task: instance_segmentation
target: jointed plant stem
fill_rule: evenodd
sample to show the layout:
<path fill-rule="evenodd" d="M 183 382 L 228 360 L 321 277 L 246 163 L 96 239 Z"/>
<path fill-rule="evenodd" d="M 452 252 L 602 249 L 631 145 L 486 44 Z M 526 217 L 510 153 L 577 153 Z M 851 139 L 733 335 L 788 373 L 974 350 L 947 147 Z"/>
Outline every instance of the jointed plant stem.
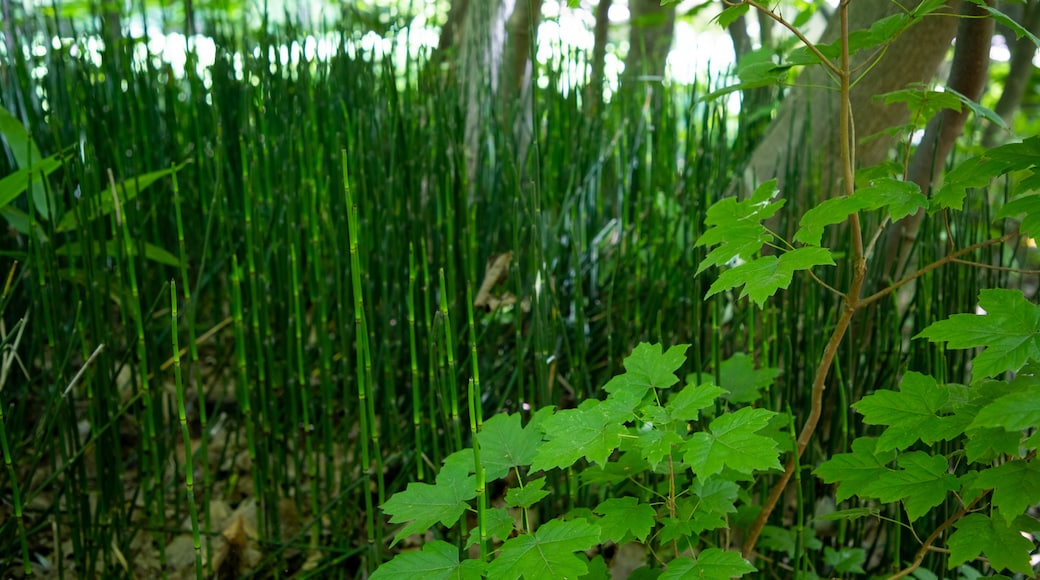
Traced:
<path fill-rule="evenodd" d="M 852 257 L 853 275 L 849 290 L 845 296 L 843 311 L 825 348 L 814 378 L 811 394 L 811 410 L 798 436 L 796 453 L 788 461 L 784 473 L 771 490 L 761 510 L 750 528 L 742 552 L 745 559 L 751 555 L 761 532 L 798 465 L 798 460 L 804 452 L 819 422 L 822 412 L 823 396 L 826 385 L 826 380 L 838 349 L 859 306 L 859 298 L 866 272 L 862 235 L 858 214 L 854 212 L 850 217 L 850 235 L 853 247 Z M 848 33 L 848 12 L 849 0 L 842 0 L 839 9 L 841 28 L 841 66 L 836 72 L 839 79 L 841 99 L 839 120 L 840 146 L 843 169 L 845 195 L 854 195 L 854 163 L 851 142 L 851 130 L 852 122 L 850 92 L 850 75 Z M 834 66 L 825 59 L 833 70 Z"/>

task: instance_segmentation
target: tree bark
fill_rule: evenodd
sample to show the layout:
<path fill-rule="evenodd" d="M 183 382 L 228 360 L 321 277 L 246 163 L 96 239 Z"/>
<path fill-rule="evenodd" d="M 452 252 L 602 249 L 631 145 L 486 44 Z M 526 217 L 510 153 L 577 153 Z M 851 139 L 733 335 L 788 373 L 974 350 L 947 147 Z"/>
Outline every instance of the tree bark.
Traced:
<path fill-rule="evenodd" d="M 994 22 L 982 8 L 970 2 L 965 2 L 963 9 L 965 17 L 960 18 L 955 51 L 947 86 L 974 101 L 979 101 L 988 79 L 989 54 L 994 27 Z M 929 192 L 957 139 L 961 135 L 970 110 L 963 105 L 960 111 L 945 109 L 937 114 L 926 126 L 924 137 L 914 153 L 908 168 L 907 179 L 920 186 L 922 192 Z M 913 243 L 916 237 L 925 214 L 923 209 L 898 222 L 889 230 L 886 244 L 887 258 L 885 263 L 895 268 L 889 273 L 895 278 L 902 277 L 909 267 L 915 266 L 911 261 Z"/>
<path fill-rule="evenodd" d="M 752 153 L 741 180 L 733 185 L 737 192 L 748 192 L 758 183 L 777 177 L 781 189 L 790 195 L 812 182 L 819 195 L 830 196 L 840 191 L 840 156 L 829 152 L 838 151 L 838 94 L 824 67 L 817 65 L 808 68 L 800 74 L 762 140 Z M 905 123 L 909 116 L 904 104 L 886 105 L 875 99 L 875 95 L 901 89 L 914 82 L 928 82 L 934 77 L 950 46 L 957 25 L 955 18 L 930 16 L 919 22 L 892 43 L 876 65 L 853 87 L 850 97 L 855 128 L 856 158 L 859 165 L 873 165 L 883 160 L 894 143 L 894 137 L 875 135 L 884 129 Z M 849 31 L 864 30 L 877 20 L 895 13 L 900 6 L 888 0 L 856 0 L 849 7 Z M 825 43 L 838 38 L 839 20 L 834 16 L 820 41 Z M 852 59 L 853 71 L 864 65 L 874 53 L 860 50 Z M 804 158 L 805 151 L 824 152 L 817 158 Z M 795 176 L 805 183 L 787 183 L 789 176 Z M 920 4 L 919 0 L 905 5 L 908 10 Z M 811 176 L 819 176 L 810 182 L 805 180 Z"/>
<path fill-rule="evenodd" d="M 1019 109 L 1034 69 L 1033 60 L 1037 48 L 1028 37 L 1024 36 L 1011 43 L 1011 58 L 1008 75 L 1004 81 L 1003 91 L 994 110 L 1006 123 L 1010 123 L 1013 114 Z M 1023 6 L 1023 13 L 1020 22 L 1023 27 L 1035 35 L 1040 33 L 1040 2 L 1032 0 Z M 997 143 L 1000 127 L 991 123 L 986 129 L 982 139 L 982 146 L 989 148 Z"/>
<path fill-rule="evenodd" d="M 630 0 L 629 6 L 631 19 L 630 48 L 622 78 L 622 86 L 641 77 L 659 78 L 664 76 L 668 56 L 671 46 L 675 20 L 675 2 L 662 7 L 660 0 Z"/>
<path fill-rule="evenodd" d="M 481 157 L 481 137 L 496 117 L 503 120 L 505 131 L 495 131 L 496 135 L 512 134 L 516 164 L 524 166 L 533 130 L 531 105 L 534 64 L 531 58 L 531 48 L 535 45 L 542 0 L 455 0 L 452 11 L 465 9 L 465 15 L 456 17 L 462 21 L 461 27 L 454 28 L 454 41 L 458 51 L 458 80 L 464 102 L 465 120 L 464 132 L 466 169 L 470 185 L 469 198 L 477 194 L 472 188 Z"/>
<path fill-rule="evenodd" d="M 585 89 L 583 107 L 586 113 L 593 115 L 597 114 L 602 103 L 605 78 L 605 57 L 609 28 L 609 11 L 613 0 L 600 0 L 595 12 L 594 37 L 594 44 L 591 59 L 591 66 L 589 82 Z"/>
<path fill-rule="evenodd" d="M 458 46 L 462 41 L 464 34 L 464 27 L 470 3 L 470 0 L 452 0 L 448 15 L 448 18 L 441 30 L 438 45 L 438 52 L 446 52 Z"/>

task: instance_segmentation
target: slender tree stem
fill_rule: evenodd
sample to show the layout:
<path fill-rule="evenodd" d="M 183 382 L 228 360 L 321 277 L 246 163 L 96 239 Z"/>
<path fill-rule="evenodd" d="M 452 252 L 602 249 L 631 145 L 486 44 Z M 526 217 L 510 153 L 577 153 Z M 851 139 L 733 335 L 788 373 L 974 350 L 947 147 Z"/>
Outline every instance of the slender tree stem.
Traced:
<path fill-rule="evenodd" d="M 987 490 L 952 515 L 933 531 L 925 540 L 916 554 L 914 559 L 908 567 L 889 577 L 889 580 L 896 580 L 900 578 L 904 578 L 918 569 L 935 542 L 941 534 L 953 524 L 964 516 L 968 514 L 974 506 L 993 490 Z"/>

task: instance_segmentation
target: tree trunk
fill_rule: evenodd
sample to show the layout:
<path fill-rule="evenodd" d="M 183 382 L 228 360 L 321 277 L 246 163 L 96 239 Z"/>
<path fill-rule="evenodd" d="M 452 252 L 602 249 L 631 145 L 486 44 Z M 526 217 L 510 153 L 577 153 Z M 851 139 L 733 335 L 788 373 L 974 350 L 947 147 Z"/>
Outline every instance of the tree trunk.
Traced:
<path fill-rule="evenodd" d="M 600 0 L 595 12 L 594 43 L 591 59 L 591 69 L 589 81 L 584 94 L 584 109 L 586 114 L 591 115 L 597 114 L 602 103 L 605 78 L 605 63 L 606 45 L 608 40 L 609 24 L 609 10 L 612 4 L 612 0 Z"/>
<path fill-rule="evenodd" d="M 497 135 L 512 134 L 515 160 L 519 166 L 524 166 L 532 134 L 531 91 L 534 67 L 530 57 L 531 49 L 535 45 L 542 0 L 455 0 L 452 11 L 466 9 L 461 28 L 454 28 L 454 41 L 458 49 L 458 80 L 464 100 L 465 122 L 465 159 L 471 199 L 477 194 L 473 189 L 481 157 L 480 147 L 489 125 L 497 117 L 503 120 L 507 131 L 494 131 Z"/>
<path fill-rule="evenodd" d="M 820 195 L 829 196 L 840 190 L 840 156 L 831 152 L 838 151 L 838 92 L 823 66 L 809 67 L 800 74 L 762 140 L 751 155 L 742 179 L 733 185 L 737 191 L 747 192 L 757 184 L 775 177 L 784 191 L 791 195 L 810 183 L 804 180 L 816 174 L 811 183 Z M 908 112 L 904 103 L 886 105 L 875 99 L 875 95 L 901 89 L 912 83 L 931 81 L 949 49 L 957 24 L 954 18 L 930 16 L 919 22 L 892 43 L 880 60 L 852 89 L 851 99 L 856 141 L 856 158 L 859 166 L 875 165 L 884 159 L 894 142 L 894 137 L 876 135 L 884 129 L 907 122 Z M 867 29 L 874 22 L 899 10 L 898 5 L 888 0 L 856 0 L 849 7 L 849 31 Z M 835 13 L 820 42 L 828 42 L 838 37 L 840 27 Z M 874 54 L 870 51 L 862 51 L 852 57 L 853 70 L 861 66 Z M 823 152 L 818 158 L 808 159 L 802 156 L 807 151 Z M 787 183 L 788 176 L 796 176 L 802 183 Z M 920 4 L 919 0 L 908 3 L 907 10 Z"/>
<path fill-rule="evenodd" d="M 1037 49 L 1031 39 L 1024 36 L 1011 43 L 1011 60 L 1008 74 L 1005 80 L 1002 94 L 994 110 L 1006 123 L 1010 123 L 1013 115 L 1019 108 L 1033 72 L 1033 59 Z M 1040 33 L 1040 2 L 1032 0 L 1023 7 L 1022 17 L 1019 21 L 1025 29 L 1036 35 Z M 989 148 L 996 144 L 1000 129 L 998 125 L 990 124 L 983 135 L 982 146 Z"/>
<path fill-rule="evenodd" d="M 947 86 L 976 102 L 981 97 L 988 78 L 989 55 L 994 27 L 994 22 L 982 8 L 970 2 L 964 2 L 964 17 L 960 18 L 954 57 Z M 908 170 L 908 180 L 916 183 L 926 195 L 931 189 L 956 140 L 961 134 L 970 110 L 963 105 L 960 111 L 945 109 L 937 114 L 926 126 L 925 133 L 911 160 Z M 891 268 L 889 274 L 897 278 L 917 265 L 913 263 L 911 250 L 925 214 L 923 209 L 897 223 L 888 231 L 886 264 Z"/>
<path fill-rule="evenodd" d="M 464 35 L 464 27 L 470 3 L 470 0 L 452 0 L 447 20 L 442 28 L 438 43 L 438 52 L 447 52 L 459 45 L 460 41 Z"/>
<path fill-rule="evenodd" d="M 664 76 L 674 30 L 676 2 L 662 7 L 660 0 L 630 0 L 631 29 L 630 34 L 630 50 L 626 60 L 625 70 L 622 76 L 622 85 L 629 83 L 641 77 L 659 78 Z"/>

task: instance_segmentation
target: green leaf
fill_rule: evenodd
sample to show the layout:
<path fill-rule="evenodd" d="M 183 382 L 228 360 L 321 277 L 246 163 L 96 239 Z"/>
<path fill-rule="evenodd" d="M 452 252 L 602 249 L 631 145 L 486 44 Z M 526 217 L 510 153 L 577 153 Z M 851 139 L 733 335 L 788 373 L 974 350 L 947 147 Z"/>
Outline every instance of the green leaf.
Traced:
<path fill-rule="evenodd" d="M 739 201 L 734 197 L 724 198 L 712 205 L 706 213 L 705 224 L 710 227 L 696 240 L 695 247 L 720 245 L 710 252 L 699 266 L 696 274 L 700 274 L 709 267 L 721 265 L 739 257 L 747 259 L 758 253 L 763 245 L 773 239 L 773 236 L 760 222 L 771 217 L 783 206 L 786 200 L 771 201 L 780 193 L 776 186 L 777 182 L 774 178 L 760 185 L 749 199 Z"/>
<path fill-rule="evenodd" d="M 899 457 L 897 463 L 902 469 L 897 470 L 885 469 L 875 474 L 875 478 L 860 495 L 866 497 L 874 497 L 884 502 L 902 501 L 907 512 L 910 521 L 914 521 L 945 500 L 947 492 L 957 489 L 958 481 L 956 476 L 948 473 L 949 467 L 947 459 L 942 456 L 931 456 L 922 452 L 910 452 Z"/>
<path fill-rule="evenodd" d="M 948 565 L 951 569 L 956 565 L 975 559 L 981 552 L 985 554 L 993 568 L 997 570 L 1006 569 L 1025 574 L 1031 573 L 1030 554 L 1034 544 L 1021 535 L 1019 526 L 1009 526 L 1000 518 L 991 518 L 979 513 L 973 513 L 962 518 L 954 524 L 956 530 L 947 541 L 951 556 Z"/>
<path fill-rule="evenodd" d="M 669 398 L 665 406 L 668 416 L 675 421 L 694 421 L 700 416 L 699 411 L 713 406 L 715 399 L 727 392 L 710 382 L 696 386 L 692 381 L 695 380 L 695 375 L 688 375 L 687 380 L 687 386 Z"/>
<path fill-rule="evenodd" d="M 541 425 L 548 440 L 539 447 L 531 467 L 535 471 L 549 469 L 556 467 L 567 468 L 583 457 L 592 463 L 604 464 L 610 454 L 617 449 L 626 430 L 623 426 L 622 422 L 635 418 L 630 409 L 627 417 L 619 417 L 617 409 L 597 400 L 587 400 L 579 408 L 561 411 L 545 419 Z M 630 405 L 633 409 L 637 402 Z"/>
<path fill-rule="evenodd" d="M 56 154 L 44 159 L 37 145 L 21 122 L 6 109 L 0 106 L 0 134 L 7 143 L 14 157 L 19 170 L 0 181 L 0 209 L 24 191 L 29 181 L 28 177 L 32 172 L 32 202 L 37 215 L 46 220 L 50 220 L 50 209 L 41 175 L 46 176 L 62 165 Z M 20 188 L 14 196 L 4 200 L 16 188 Z M 59 200 L 53 199 L 54 204 Z"/>
<path fill-rule="evenodd" d="M 940 415 L 950 398 L 949 389 L 944 385 L 938 385 L 932 377 L 910 371 L 903 377 L 899 391 L 878 391 L 861 399 L 852 406 L 864 416 L 864 422 L 873 425 L 888 425 L 878 441 L 877 450 L 906 449 L 919 439 L 928 444 L 942 440 L 950 440 L 963 432 L 969 421 L 964 417 Z"/>
<path fill-rule="evenodd" d="M 970 430 L 969 439 L 965 446 L 966 458 L 973 463 L 983 462 L 987 463 L 1002 454 L 1013 455 L 1018 452 L 1021 439 L 1021 432 L 1013 432 L 1000 428 L 981 428 Z"/>
<path fill-rule="evenodd" d="M 709 548 L 704 550 L 695 558 L 677 558 L 668 563 L 666 570 L 659 576 L 659 580 L 683 580 L 692 578 L 725 579 L 739 577 L 758 570 L 736 552 L 727 551 L 716 548 Z"/>
<path fill-rule="evenodd" d="M 824 562 L 834 568 L 834 570 L 840 574 L 866 574 L 865 570 L 862 567 L 866 560 L 866 554 L 864 549 L 860 548 L 852 548 L 844 547 L 839 550 L 835 550 L 829 546 L 824 548 Z"/>
<path fill-rule="evenodd" d="M 1006 371 L 1018 371 L 1027 361 L 1040 359 L 1040 308 L 1027 301 L 1021 291 L 1004 289 L 988 289 L 980 291 L 979 304 L 985 311 L 985 315 L 967 314 L 952 315 L 949 319 L 933 323 L 914 338 L 927 338 L 933 342 L 946 342 L 948 348 L 960 349 L 982 347 L 987 349 L 974 358 L 972 372 L 974 381 L 995 376 Z"/>
<path fill-rule="evenodd" d="M 624 396 L 638 401 L 642 399 L 649 390 L 656 388 L 668 388 L 680 381 L 674 373 L 686 360 L 685 353 L 690 345 L 676 345 L 663 352 L 660 344 L 640 343 L 624 361 L 626 372 L 611 379 L 604 387 L 607 392 L 618 395 L 627 390 Z"/>
<path fill-rule="evenodd" d="M 371 580 L 392 580 L 400 578 L 406 578 L 418 580 L 446 580 L 450 579 L 475 580 L 482 578 L 482 562 L 475 560 L 468 560 L 460 562 L 458 548 L 443 541 L 436 540 L 424 544 L 421 552 L 403 552 L 383 564 L 370 576 Z"/>
<path fill-rule="evenodd" d="M 728 393 L 724 397 L 734 403 L 751 403 L 759 399 L 761 391 L 769 387 L 780 374 L 780 369 L 770 368 L 756 369 L 752 358 L 743 353 L 736 353 L 720 364 L 720 381 Z"/>
<path fill-rule="evenodd" d="M 890 218 L 893 222 L 901 219 L 920 210 L 928 207 L 928 199 L 920 192 L 920 186 L 914 182 L 904 181 L 892 178 L 882 178 L 874 180 L 867 186 L 856 191 L 855 196 L 867 197 L 870 209 L 878 209 L 885 208 Z"/>
<path fill-rule="evenodd" d="M 868 184 L 858 189 L 854 195 L 828 199 L 809 210 L 801 217 L 799 231 L 794 235 L 794 240 L 808 245 L 817 246 L 821 245 L 823 232 L 826 227 L 845 222 L 851 214 L 861 211 L 885 208 L 892 221 L 896 221 L 908 215 L 928 206 L 927 198 L 922 194 L 917 184 L 888 177 L 880 177 L 871 180 Z"/>
<path fill-rule="evenodd" d="M 715 19 L 722 28 L 727 28 L 735 21 L 749 11 L 751 5 L 744 3 L 740 3 L 729 7 L 720 12 Z"/>
<path fill-rule="evenodd" d="M 497 414 L 483 424 L 481 431 L 476 436 L 480 446 L 482 464 L 486 471 L 485 476 L 488 481 L 503 478 L 515 467 L 528 465 L 533 461 L 542 442 L 542 434 L 538 428 L 530 425 L 526 428 L 521 427 L 521 419 L 519 414 Z"/>
<path fill-rule="evenodd" d="M 958 112 L 962 110 L 963 101 L 954 93 L 942 91 L 928 90 L 925 84 L 915 83 L 907 88 L 875 96 L 875 98 L 884 100 L 885 106 L 897 103 L 905 103 L 911 115 L 925 120 L 930 119 L 943 110 L 950 109 Z"/>
<path fill-rule="evenodd" d="M 1009 524 L 1029 507 L 1040 503 L 1040 466 L 1035 459 L 1028 461 L 1010 461 L 999 466 L 981 471 L 972 486 L 979 490 L 993 489 L 992 504 L 997 507 L 1004 518 L 1005 522 Z"/>
<path fill-rule="evenodd" d="M 510 488 L 506 494 L 505 499 L 506 506 L 513 507 L 529 508 L 551 493 L 544 489 L 545 482 L 545 478 L 541 477 L 530 481 L 521 488 Z"/>
<path fill-rule="evenodd" d="M 858 195 L 831 198 L 823 201 L 804 213 L 799 223 L 799 228 L 794 237 L 794 241 L 813 246 L 820 246 L 825 227 L 845 222 L 851 214 L 860 211 L 869 207 L 869 199 Z"/>
<path fill-rule="evenodd" d="M 768 410 L 745 407 L 733 413 L 721 415 L 710 423 L 710 432 L 697 432 L 682 447 L 684 454 L 684 463 L 700 477 L 708 477 L 722 471 L 724 467 L 729 468 L 743 474 L 751 474 L 754 470 L 779 469 L 777 442 L 771 439 L 754 433 L 766 427 L 774 413 Z"/>
<path fill-rule="evenodd" d="M 568 521 L 552 520 L 544 524 L 533 534 L 526 534 L 508 540 L 502 545 L 499 556 L 487 567 L 487 577 L 505 580 L 515 580 L 522 577 L 529 579 L 544 578 L 576 578 L 588 572 L 587 562 L 576 554 L 599 543 L 600 528 L 582 519 Z"/>
<path fill-rule="evenodd" d="M 987 427 L 1000 428 L 1010 431 L 1018 432 L 1026 429 L 1040 426 L 1040 397 L 1035 389 L 1031 391 L 1022 391 L 1013 393 L 1000 397 L 984 407 L 978 414 L 969 428 Z"/>
<path fill-rule="evenodd" d="M 817 467 L 813 472 L 826 483 L 839 483 L 835 500 L 839 502 L 855 495 L 869 497 L 868 490 L 880 473 L 884 472 L 887 463 L 894 458 L 894 453 L 877 450 L 878 438 L 859 437 L 852 442 L 852 452 L 835 455 Z"/>
<path fill-rule="evenodd" d="M 46 191 L 42 183 L 42 179 L 62 167 L 62 158 L 56 154 L 43 159 L 38 159 L 31 167 L 21 168 L 0 179 L 0 208 L 5 207 L 24 192 L 30 184 L 30 179 L 32 180 L 34 208 L 40 218 L 47 219 L 49 215 L 46 200 Z M 42 193 L 37 193 L 38 188 Z"/>
<path fill-rule="evenodd" d="M 633 537 L 645 541 L 655 523 L 656 512 L 651 506 L 639 502 L 635 497 L 624 497 L 608 499 L 599 504 L 593 511 L 603 517 L 597 522 L 601 529 L 600 543 L 610 540 L 620 545 L 626 538 Z"/>
<path fill-rule="evenodd" d="M 418 482 L 409 483 L 406 490 L 395 494 L 382 505 L 383 511 L 391 516 L 390 523 L 410 522 L 396 534 L 391 546 L 413 533 L 424 532 L 438 522 L 446 526 L 453 526 L 468 507 L 467 502 L 476 497 L 476 484 L 475 477 L 466 473 L 465 469 L 445 466 L 438 475 L 434 485 Z"/>
<path fill-rule="evenodd" d="M 815 532 L 812 528 L 795 526 L 789 527 L 765 526 L 762 531 L 760 545 L 764 548 L 774 551 L 785 553 L 789 558 L 794 558 L 799 547 L 818 550 L 823 545 L 815 536 Z"/>
<path fill-rule="evenodd" d="M 516 523 L 510 513 L 504 508 L 489 508 L 485 510 L 485 523 L 489 538 L 497 538 L 500 540 L 508 539 L 516 528 Z M 479 526 L 475 526 L 470 530 L 464 547 L 466 548 L 479 543 L 481 539 Z"/>
<path fill-rule="evenodd" d="M 1016 39 L 1026 37 L 1036 46 L 1040 48 L 1040 39 L 1028 29 L 1024 27 L 1015 19 L 1002 12 L 996 8 L 989 5 L 983 0 L 970 0 L 976 5 L 990 13 L 994 20 L 1008 27 L 1015 33 Z"/>
<path fill-rule="evenodd" d="M 806 270 L 819 265 L 835 265 L 828 249 L 813 247 L 807 247 L 786 252 L 778 258 L 774 256 L 766 256 L 745 263 L 722 273 L 709 289 L 705 299 L 717 293 L 744 284 L 740 297 L 749 296 L 759 307 L 779 289 L 786 289 L 792 280 L 794 273 L 799 270 Z"/>
<path fill-rule="evenodd" d="M 120 204 L 125 204 L 136 198 L 139 193 L 157 181 L 170 175 L 182 169 L 188 162 L 185 162 L 170 168 L 152 172 L 128 179 L 116 185 Z M 83 212 L 88 222 L 109 214 L 115 210 L 115 204 L 112 193 L 108 187 L 93 195 L 91 199 L 82 199 L 79 204 L 85 204 Z M 58 223 L 57 232 L 63 232 L 75 229 L 79 224 L 78 209 L 74 208 L 64 214 Z"/>
<path fill-rule="evenodd" d="M 690 488 L 693 498 L 689 501 L 683 503 L 679 511 L 682 517 L 690 521 L 691 535 L 695 535 L 707 530 L 724 528 L 728 526 L 726 515 L 738 511 L 735 505 L 741 488 L 735 482 L 720 478 L 709 478 L 697 477 Z"/>
<path fill-rule="evenodd" d="M 638 432 L 637 444 L 641 455 L 649 465 L 651 470 L 656 470 L 665 457 L 669 456 L 674 448 L 685 441 L 677 432 L 654 428 Z"/>
<path fill-rule="evenodd" d="M 1013 200 L 1009 202 L 999 209 L 995 217 L 998 219 L 1005 218 L 1020 218 L 1020 233 L 1032 237 L 1037 237 L 1040 233 L 1040 195 L 1026 195 Z"/>

